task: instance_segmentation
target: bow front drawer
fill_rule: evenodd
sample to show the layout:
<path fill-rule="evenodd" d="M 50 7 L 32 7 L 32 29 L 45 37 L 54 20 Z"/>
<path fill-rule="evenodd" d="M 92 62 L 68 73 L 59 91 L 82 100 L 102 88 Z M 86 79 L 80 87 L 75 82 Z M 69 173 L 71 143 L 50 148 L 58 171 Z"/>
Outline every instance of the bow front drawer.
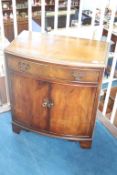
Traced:
<path fill-rule="evenodd" d="M 93 83 L 97 84 L 99 77 L 99 71 L 98 69 L 94 71 L 93 69 L 89 68 L 71 68 L 68 66 L 58 65 L 46 63 L 28 61 L 19 57 L 13 57 L 13 56 L 8 58 L 8 67 L 13 70 L 16 71 L 42 78 L 50 80 L 64 81 L 71 82 L 91 83 Z"/>

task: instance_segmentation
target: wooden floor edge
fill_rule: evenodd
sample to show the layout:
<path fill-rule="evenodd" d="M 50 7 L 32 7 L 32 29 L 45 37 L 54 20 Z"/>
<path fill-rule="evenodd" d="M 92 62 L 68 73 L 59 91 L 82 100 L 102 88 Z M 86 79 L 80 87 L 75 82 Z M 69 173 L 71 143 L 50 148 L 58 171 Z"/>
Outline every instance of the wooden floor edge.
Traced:
<path fill-rule="evenodd" d="M 112 124 L 110 122 L 106 117 L 104 117 L 102 113 L 98 110 L 97 113 L 97 118 L 109 131 L 113 136 L 117 138 L 117 128 Z"/>

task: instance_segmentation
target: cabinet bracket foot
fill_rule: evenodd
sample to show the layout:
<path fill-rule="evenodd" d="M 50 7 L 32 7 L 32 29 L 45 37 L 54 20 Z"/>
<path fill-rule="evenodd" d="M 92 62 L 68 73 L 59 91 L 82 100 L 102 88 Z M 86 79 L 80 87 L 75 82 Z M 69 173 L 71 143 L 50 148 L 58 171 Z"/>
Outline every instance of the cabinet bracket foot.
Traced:
<path fill-rule="evenodd" d="M 12 124 L 12 128 L 13 132 L 17 133 L 18 135 L 20 133 L 22 129 L 20 129 L 22 128 L 18 126 L 13 123 Z"/>
<path fill-rule="evenodd" d="M 87 149 L 91 148 L 92 144 L 92 140 L 88 141 L 80 141 L 79 144 L 80 142 L 80 147 L 86 149 Z"/>

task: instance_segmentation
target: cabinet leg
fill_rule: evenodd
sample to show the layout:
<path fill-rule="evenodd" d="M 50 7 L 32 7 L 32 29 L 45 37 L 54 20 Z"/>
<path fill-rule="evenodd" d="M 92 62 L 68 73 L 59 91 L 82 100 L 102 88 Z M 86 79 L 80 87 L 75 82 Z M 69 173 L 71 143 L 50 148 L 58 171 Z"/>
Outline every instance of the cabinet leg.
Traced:
<path fill-rule="evenodd" d="M 20 133 L 21 129 L 20 127 L 12 123 L 12 128 L 13 132 L 17 133 L 18 135 Z"/>
<path fill-rule="evenodd" d="M 91 148 L 92 144 L 92 141 L 80 141 L 79 144 L 80 142 L 80 147 L 86 149 Z"/>

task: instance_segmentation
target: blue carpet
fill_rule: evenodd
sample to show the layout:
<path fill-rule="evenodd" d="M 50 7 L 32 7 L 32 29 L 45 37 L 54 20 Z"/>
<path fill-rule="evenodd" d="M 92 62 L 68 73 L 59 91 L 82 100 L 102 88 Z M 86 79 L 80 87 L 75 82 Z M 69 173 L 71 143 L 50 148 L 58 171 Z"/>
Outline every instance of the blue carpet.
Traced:
<path fill-rule="evenodd" d="M 6 113 L 0 114 L 0 175 L 117 175 L 117 141 L 106 129 L 99 121 L 97 121 L 95 130 L 94 134 L 94 138 L 93 142 L 92 149 L 86 150 L 80 148 L 79 143 L 71 142 L 60 139 L 51 138 L 33 133 L 23 131 L 18 135 L 12 132 L 11 125 L 11 116 L 10 111 Z"/>
<path fill-rule="evenodd" d="M 105 90 L 108 88 L 108 83 L 103 83 L 102 85 L 102 89 Z M 112 87 L 117 87 L 117 80 L 113 80 L 112 85 Z"/>

